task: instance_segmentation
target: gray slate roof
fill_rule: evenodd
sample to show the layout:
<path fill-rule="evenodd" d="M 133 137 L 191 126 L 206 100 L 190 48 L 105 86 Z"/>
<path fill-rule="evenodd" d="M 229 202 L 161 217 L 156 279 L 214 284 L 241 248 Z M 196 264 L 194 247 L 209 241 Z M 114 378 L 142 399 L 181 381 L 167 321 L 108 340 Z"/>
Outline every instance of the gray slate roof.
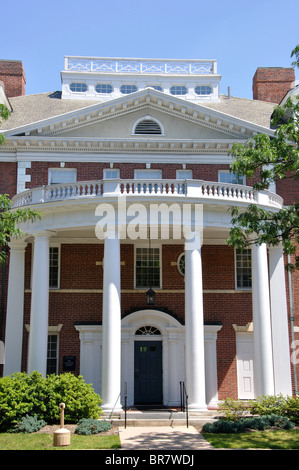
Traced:
<path fill-rule="evenodd" d="M 13 110 L 8 120 L 2 122 L 0 125 L 0 130 L 8 130 L 32 123 L 40 121 L 90 106 L 95 105 L 96 101 L 61 99 L 61 91 L 31 95 L 28 95 L 10 98 L 10 102 L 12 106 Z M 201 105 L 240 119 L 269 128 L 271 115 L 276 104 L 260 101 L 233 97 L 229 98 L 223 95 L 218 103 L 199 103 Z"/>

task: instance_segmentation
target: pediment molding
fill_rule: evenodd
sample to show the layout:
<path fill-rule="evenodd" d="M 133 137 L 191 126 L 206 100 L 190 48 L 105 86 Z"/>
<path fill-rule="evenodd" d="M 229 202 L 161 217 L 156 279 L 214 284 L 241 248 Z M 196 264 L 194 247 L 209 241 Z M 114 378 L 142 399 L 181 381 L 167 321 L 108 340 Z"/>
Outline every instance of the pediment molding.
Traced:
<path fill-rule="evenodd" d="M 73 141 L 72 147 L 78 147 L 77 141 L 86 142 L 86 149 L 94 139 L 88 138 L 69 137 L 65 136 L 67 132 L 104 121 L 113 119 L 137 111 L 144 110 L 145 116 L 153 110 L 211 129 L 215 130 L 235 140 L 245 140 L 260 132 L 266 132 L 272 135 L 272 131 L 261 126 L 250 123 L 198 104 L 191 103 L 176 97 L 173 97 L 152 89 L 146 89 L 121 98 L 102 103 L 98 103 L 88 107 L 41 121 L 4 132 L 7 142 L 12 141 L 16 142 L 23 147 L 35 147 L 37 139 L 37 146 L 50 149 L 56 146 L 58 140 L 68 142 Z M 128 139 L 123 139 L 124 146 L 130 141 L 137 142 L 134 135 Z M 155 137 L 145 136 L 148 140 L 153 141 Z M 100 144 L 104 139 L 100 138 L 96 140 Z M 116 139 L 110 139 L 111 143 Z M 45 145 L 46 141 L 51 143 Z"/>

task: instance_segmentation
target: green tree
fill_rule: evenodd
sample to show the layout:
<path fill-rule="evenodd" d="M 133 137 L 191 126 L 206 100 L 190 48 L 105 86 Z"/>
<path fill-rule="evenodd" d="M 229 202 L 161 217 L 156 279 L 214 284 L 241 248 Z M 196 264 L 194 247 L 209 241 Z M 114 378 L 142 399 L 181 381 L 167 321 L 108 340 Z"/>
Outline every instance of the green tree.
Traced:
<path fill-rule="evenodd" d="M 292 95 L 284 105 L 275 107 L 272 117 L 272 126 L 275 130 L 275 137 L 264 134 L 259 134 L 248 140 L 243 144 L 234 143 L 232 150 L 233 161 L 229 170 L 240 176 L 246 175 L 249 179 L 254 179 L 253 189 L 258 190 L 268 189 L 271 183 L 281 180 L 299 180 L 299 96 Z M 286 265 L 288 269 L 299 269 L 299 258 L 298 254 L 299 238 L 299 200 L 277 211 L 267 211 L 252 203 L 246 210 L 235 207 L 231 208 L 232 218 L 232 226 L 227 243 L 237 248 L 243 249 L 254 243 L 259 244 L 265 243 L 274 246 L 282 242 L 283 247 L 286 254 L 294 255 L 294 263 Z M 299 68 L 299 44 L 292 52 L 291 56 L 295 56 L 297 60 L 291 64 Z"/>
<path fill-rule="evenodd" d="M 33 221 L 41 218 L 41 214 L 28 208 L 24 208 L 12 209 L 12 203 L 7 194 L 0 194 L 0 249 L 1 247 L 0 256 L 0 264 L 6 260 L 6 252 L 5 248 L 9 240 L 13 237 L 22 237 L 22 232 L 18 226 L 19 224 L 28 220 Z M 0 103 L 0 118 L 5 119 L 9 117 L 10 113 L 4 105 Z M 3 134 L 0 134 L 0 145 L 5 141 Z"/>

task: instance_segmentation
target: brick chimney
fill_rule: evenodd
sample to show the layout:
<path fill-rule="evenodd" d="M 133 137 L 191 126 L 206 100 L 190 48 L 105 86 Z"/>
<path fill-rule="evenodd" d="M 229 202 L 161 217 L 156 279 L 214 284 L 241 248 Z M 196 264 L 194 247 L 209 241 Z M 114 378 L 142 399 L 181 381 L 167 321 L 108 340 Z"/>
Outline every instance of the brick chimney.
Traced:
<path fill-rule="evenodd" d="M 25 87 L 26 81 L 24 69 L 21 61 L 17 60 L 0 60 L 0 81 L 3 81 L 6 96 L 9 98 L 22 95 L 25 95 Z"/>
<path fill-rule="evenodd" d="M 264 68 L 262 67 L 257 69 L 255 74 L 253 78 L 253 99 L 258 100 L 270 102 L 274 103 L 279 104 L 285 95 L 290 89 L 294 87 L 295 83 L 295 73 L 293 68 L 286 68 L 274 67 Z"/>

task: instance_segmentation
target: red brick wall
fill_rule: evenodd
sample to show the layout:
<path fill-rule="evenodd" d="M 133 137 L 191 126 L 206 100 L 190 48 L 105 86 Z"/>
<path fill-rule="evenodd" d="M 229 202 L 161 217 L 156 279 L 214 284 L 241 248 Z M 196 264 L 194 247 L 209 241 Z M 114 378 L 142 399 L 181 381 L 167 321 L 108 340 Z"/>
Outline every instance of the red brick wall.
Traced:
<path fill-rule="evenodd" d="M 26 81 L 24 69 L 21 61 L 0 60 L 0 81 L 4 83 L 5 92 L 8 98 L 18 96 L 25 95 L 25 89 Z"/>
<path fill-rule="evenodd" d="M 16 194 L 17 174 L 17 163 L 11 162 L 1 162 L 0 165 L 0 194 L 8 194 L 10 198 L 14 196 Z"/>
<path fill-rule="evenodd" d="M 76 355 L 76 373 L 79 373 L 80 361 L 80 346 L 79 335 L 74 326 L 74 322 L 102 322 L 102 294 L 103 270 L 101 265 L 96 265 L 96 261 L 103 261 L 103 245 L 62 244 L 61 251 L 60 291 L 50 291 L 49 312 L 49 326 L 63 324 L 60 335 L 59 364 L 61 373 L 63 355 Z M 205 290 L 214 290 L 214 292 L 205 292 L 203 296 L 204 302 L 204 322 L 222 323 L 222 328 L 218 334 L 217 351 L 219 389 L 219 398 L 222 399 L 227 396 L 237 397 L 236 352 L 236 337 L 232 324 L 245 325 L 252 320 L 251 305 L 251 293 L 234 291 L 234 251 L 231 247 L 205 245 L 202 249 L 203 275 L 203 286 Z M 157 290 L 156 309 L 166 309 L 180 320 L 184 320 L 184 277 L 177 271 L 176 260 L 183 250 L 183 245 L 162 245 L 162 291 Z M 145 290 L 134 290 L 134 244 L 122 244 L 121 249 L 121 276 L 122 294 L 121 298 L 122 316 L 133 310 L 146 308 Z M 26 251 L 25 288 L 30 290 L 31 252 L 31 244 Z M 25 293 L 25 323 L 30 323 L 30 292 Z M 23 370 L 26 370 L 28 335 L 24 329 L 24 349 Z M 62 292 L 63 289 L 74 289 L 74 292 Z M 80 289 L 90 290 L 81 293 Z"/>
<path fill-rule="evenodd" d="M 286 68 L 272 67 L 268 68 L 258 68 L 253 78 L 253 99 L 258 100 L 276 103 L 278 104 L 289 90 L 294 86 L 295 78 L 295 73 L 293 68 Z"/>
<path fill-rule="evenodd" d="M 72 163 L 65 163 L 65 168 L 77 168 L 77 181 L 82 181 L 101 180 L 103 177 L 103 170 L 109 168 L 109 163 L 95 163 L 76 162 Z M 32 188 L 48 184 L 48 173 L 50 168 L 60 168 L 60 163 L 50 162 L 44 162 L 32 162 L 30 169 L 27 169 L 26 173 L 31 175 L 31 182 L 26 183 L 26 188 Z M 187 169 L 191 169 L 193 172 L 193 178 L 208 181 L 218 181 L 218 170 L 228 170 L 230 165 L 215 165 L 201 164 L 199 165 L 187 165 Z M 146 169 L 146 164 L 120 163 L 120 164 L 116 163 L 113 168 L 120 169 L 120 179 L 134 179 L 134 169 Z M 162 177 L 165 179 L 176 179 L 176 170 L 181 170 L 183 165 L 177 164 L 152 164 L 150 169 L 162 169 Z"/>

